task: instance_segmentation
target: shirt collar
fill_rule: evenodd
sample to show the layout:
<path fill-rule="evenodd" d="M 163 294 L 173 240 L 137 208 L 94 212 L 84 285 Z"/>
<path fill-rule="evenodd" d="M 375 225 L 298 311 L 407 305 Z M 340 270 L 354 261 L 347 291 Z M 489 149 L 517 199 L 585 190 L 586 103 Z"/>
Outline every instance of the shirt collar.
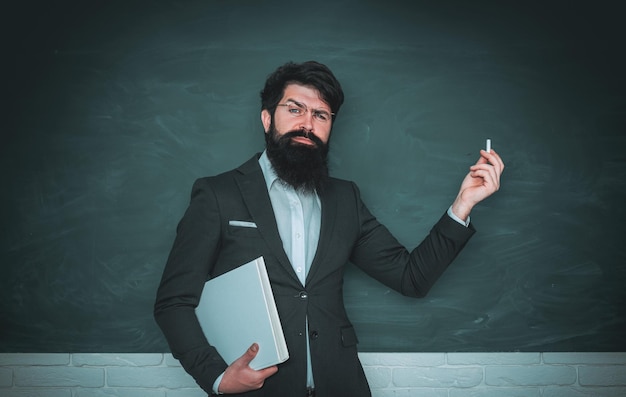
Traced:
<path fill-rule="evenodd" d="M 265 179 L 267 189 L 270 191 L 273 184 L 279 179 L 274 170 L 269 159 L 265 150 L 264 150 L 258 161 Z"/>

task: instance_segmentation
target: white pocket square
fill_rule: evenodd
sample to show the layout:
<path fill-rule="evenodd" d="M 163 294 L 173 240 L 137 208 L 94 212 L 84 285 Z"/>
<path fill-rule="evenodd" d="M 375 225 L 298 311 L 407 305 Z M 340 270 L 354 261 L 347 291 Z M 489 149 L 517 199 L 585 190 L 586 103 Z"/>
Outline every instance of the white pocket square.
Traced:
<path fill-rule="evenodd" d="M 232 220 L 228 222 L 230 226 L 244 227 L 253 228 L 257 228 L 257 227 L 256 223 L 247 221 L 242 221 Z"/>

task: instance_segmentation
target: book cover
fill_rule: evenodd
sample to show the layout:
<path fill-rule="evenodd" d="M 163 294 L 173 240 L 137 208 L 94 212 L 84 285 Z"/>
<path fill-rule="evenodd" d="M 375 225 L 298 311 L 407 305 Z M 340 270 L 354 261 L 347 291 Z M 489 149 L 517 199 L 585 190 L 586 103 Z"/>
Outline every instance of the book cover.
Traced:
<path fill-rule="evenodd" d="M 250 363 L 250 367 L 256 370 L 268 367 L 286 361 L 289 356 L 263 257 L 254 260 L 206 282 L 196 312 L 197 317 L 209 343 L 214 346 L 223 358 L 229 365 L 244 354 L 255 341 L 259 346 L 258 354 Z"/>

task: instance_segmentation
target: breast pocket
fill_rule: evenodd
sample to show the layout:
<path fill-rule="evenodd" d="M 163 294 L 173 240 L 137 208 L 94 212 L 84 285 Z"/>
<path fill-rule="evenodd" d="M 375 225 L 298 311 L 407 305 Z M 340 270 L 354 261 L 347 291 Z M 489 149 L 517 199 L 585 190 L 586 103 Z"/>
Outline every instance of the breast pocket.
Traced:
<path fill-rule="evenodd" d="M 267 251 L 267 246 L 258 228 L 251 226 L 244 226 L 230 223 L 225 226 L 219 244 L 218 252 L 219 254 L 216 260 L 215 270 L 216 275 L 248 262 L 260 256 L 264 256 Z"/>
<path fill-rule="evenodd" d="M 232 236 L 238 236 L 259 237 L 259 234 L 257 226 L 254 222 L 245 220 L 230 220 L 228 226 L 228 234 Z"/>

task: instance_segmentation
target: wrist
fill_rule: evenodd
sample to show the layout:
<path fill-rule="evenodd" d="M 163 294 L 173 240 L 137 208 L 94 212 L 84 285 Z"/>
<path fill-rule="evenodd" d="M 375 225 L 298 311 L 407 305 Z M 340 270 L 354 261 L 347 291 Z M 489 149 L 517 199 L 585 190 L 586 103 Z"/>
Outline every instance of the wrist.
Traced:
<path fill-rule="evenodd" d="M 454 202 L 450 208 L 450 209 L 454 215 L 463 221 L 466 222 L 471 212 L 472 208 L 472 206 L 468 205 L 467 204 L 462 202 L 458 197 Z"/>
<path fill-rule="evenodd" d="M 221 373 L 216 380 L 213 385 L 213 394 L 216 395 L 222 395 L 223 393 L 219 391 L 219 387 L 224 376 L 224 373 Z"/>

